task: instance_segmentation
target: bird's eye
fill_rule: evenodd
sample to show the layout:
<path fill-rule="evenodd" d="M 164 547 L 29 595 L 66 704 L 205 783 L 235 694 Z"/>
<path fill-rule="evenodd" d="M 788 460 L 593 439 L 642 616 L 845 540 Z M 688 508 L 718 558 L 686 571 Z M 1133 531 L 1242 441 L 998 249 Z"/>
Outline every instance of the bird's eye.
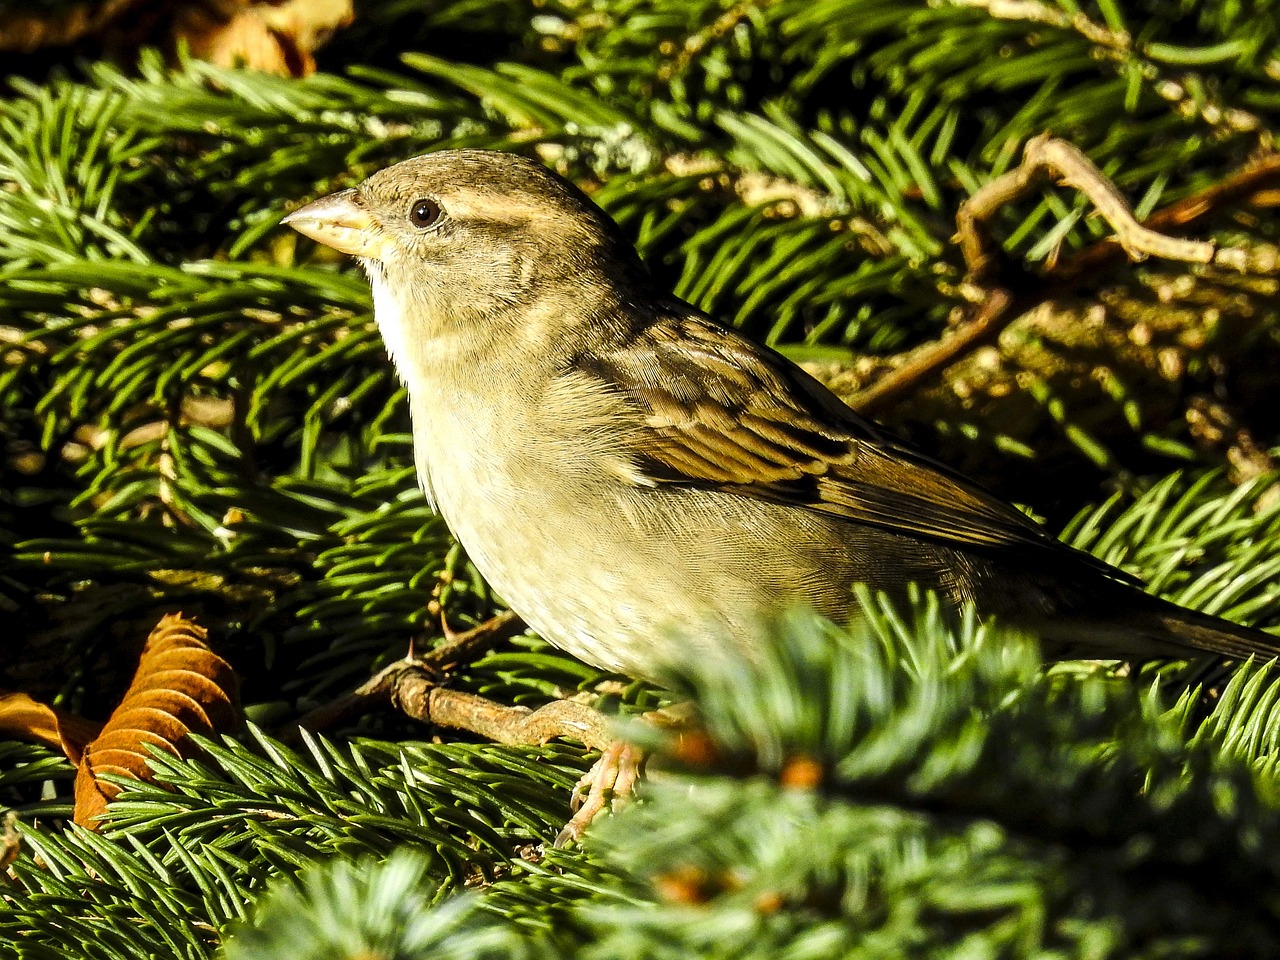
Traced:
<path fill-rule="evenodd" d="M 433 226 L 442 218 L 444 211 L 437 202 L 428 198 L 424 198 L 415 201 L 412 205 L 409 212 L 409 220 L 413 226 L 421 229 Z"/>

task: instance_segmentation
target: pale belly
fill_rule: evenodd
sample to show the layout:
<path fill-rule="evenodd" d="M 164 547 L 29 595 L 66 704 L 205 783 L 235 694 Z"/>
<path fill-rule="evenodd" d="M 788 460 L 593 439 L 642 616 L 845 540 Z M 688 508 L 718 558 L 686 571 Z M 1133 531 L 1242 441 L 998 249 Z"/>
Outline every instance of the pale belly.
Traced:
<path fill-rule="evenodd" d="M 801 602 L 840 618 L 850 599 L 848 562 L 838 549 L 823 562 L 803 542 L 799 550 L 779 546 L 780 539 L 793 539 L 797 511 L 729 496 L 690 499 L 686 491 L 625 488 L 620 480 L 584 484 L 564 475 L 555 482 L 558 496 L 551 498 L 529 477 L 515 477 L 479 456 L 465 466 L 470 482 L 432 470 L 439 510 L 477 568 L 496 591 L 539 635 L 584 662 L 632 676 L 660 676 L 665 664 L 692 656 L 703 658 L 751 642 L 760 635 L 762 618 Z"/>
<path fill-rule="evenodd" d="M 486 580 L 539 635 L 586 663 L 630 675 L 653 675 L 674 643 L 704 645 L 721 641 L 736 619 L 726 607 L 746 609 L 749 589 L 723 570 L 710 572 L 696 556 L 670 556 L 671 538 L 652 539 L 607 497 L 583 491 L 558 509 L 549 509 L 543 501 L 525 497 L 500 497 L 481 506 L 457 503 L 441 490 L 440 508 L 448 524 Z"/>
<path fill-rule="evenodd" d="M 447 403 L 438 392 L 431 403 L 414 404 L 415 450 L 420 470 L 446 523 L 490 585 L 542 637 L 585 662 L 634 677 L 662 676 L 668 663 L 706 657 L 727 649 L 758 650 L 764 619 L 801 604 L 842 622 L 854 605 L 850 586 L 857 581 L 894 592 L 910 581 L 945 587 L 946 563 L 938 550 L 816 511 L 716 490 L 671 486 L 645 487 L 626 473 L 627 460 L 613 444 L 618 432 L 604 417 L 566 432 L 541 411 L 564 408 L 553 404 L 484 403 L 460 393 Z M 514 409 L 526 422 L 515 424 L 495 411 Z"/>

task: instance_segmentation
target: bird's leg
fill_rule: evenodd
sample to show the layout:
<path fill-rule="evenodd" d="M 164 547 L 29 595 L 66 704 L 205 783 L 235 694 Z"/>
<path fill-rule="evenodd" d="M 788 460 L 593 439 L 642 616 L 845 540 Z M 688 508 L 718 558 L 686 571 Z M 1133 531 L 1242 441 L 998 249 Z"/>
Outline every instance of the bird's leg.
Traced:
<path fill-rule="evenodd" d="M 571 804 L 573 815 L 556 837 L 556 847 L 578 840 L 589 825 L 604 808 L 626 802 L 633 794 L 642 775 L 648 751 L 612 736 L 609 717 L 592 707 L 574 700 L 557 700 L 536 709 L 519 706 L 505 706 L 475 694 L 439 687 L 434 677 L 414 663 L 402 662 L 394 673 L 385 673 L 385 691 L 394 705 L 414 719 L 470 732 L 499 743 L 540 745 L 558 737 L 577 740 L 589 749 L 600 750 L 601 756 L 575 787 Z M 645 714 L 643 720 L 667 728 L 685 723 L 687 711 L 678 706 Z"/>
<path fill-rule="evenodd" d="M 595 817 L 608 806 L 616 806 L 630 798 L 643 773 L 647 753 L 641 748 L 611 736 L 609 716 L 577 700 L 556 700 L 537 709 L 503 705 L 474 694 L 442 687 L 439 683 L 450 669 L 470 660 L 524 629 L 524 623 L 512 613 L 503 613 L 463 633 L 446 632 L 446 640 L 425 655 L 399 659 L 372 677 L 353 693 L 304 717 L 298 725 L 309 730 L 322 730 L 366 710 L 376 701 L 388 702 L 415 720 L 472 733 L 498 743 L 540 745 L 559 737 L 576 740 L 602 755 L 575 786 L 571 805 L 574 814 L 556 838 L 557 847 L 578 840 Z M 645 714 L 643 719 L 659 726 L 675 726 L 684 722 L 679 706 Z"/>
<path fill-rule="evenodd" d="M 390 701 L 408 715 L 418 720 L 467 731 L 503 744 L 543 744 L 557 737 L 574 738 L 589 749 L 601 750 L 601 756 L 575 787 L 571 804 L 574 814 L 557 836 L 555 846 L 563 846 L 580 838 L 588 825 L 612 800 L 613 804 L 631 797 L 643 769 L 645 753 L 640 747 L 613 738 L 609 731 L 609 717 L 592 707 L 573 700 L 557 700 L 535 709 L 519 706 L 505 706 L 478 695 L 439 687 L 426 671 L 407 663 L 388 678 Z"/>

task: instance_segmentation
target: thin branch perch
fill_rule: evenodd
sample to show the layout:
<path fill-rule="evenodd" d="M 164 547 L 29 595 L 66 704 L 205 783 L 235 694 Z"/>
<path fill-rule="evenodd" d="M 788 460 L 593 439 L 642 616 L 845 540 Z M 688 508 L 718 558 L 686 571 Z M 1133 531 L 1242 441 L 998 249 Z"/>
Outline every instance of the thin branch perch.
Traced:
<path fill-rule="evenodd" d="M 1189 263 L 1210 264 L 1242 272 L 1271 273 L 1280 268 L 1280 251 L 1270 246 L 1220 248 L 1212 242 L 1169 237 L 1161 230 L 1193 226 L 1227 205 L 1255 193 L 1280 176 L 1280 155 L 1266 155 L 1216 185 L 1160 210 L 1140 224 L 1125 199 L 1106 176 L 1076 146 L 1045 134 L 1027 142 L 1022 164 L 979 189 L 957 212 L 957 240 L 968 271 L 967 284 L 977 305 L 971 318 L 953 333 L 918 350 L 901 365 L 858 393 L 850 402 L 858 409 L 871 414 L 897 401 L 977 347 L 994 341 L 1008 324 L 1037 305 L 1067 293 L 1084 278 L 1111 264 L 1120 253 L 1135 261 L 1151 256 Z M 1004 262 L 1002 247 L 990 233 L 990 224 L 1002 209 L 1038 187 L 1047 177 L 1083 193 L 1112 227 L 1116 234 L 1046 268 L 1038 283 L 1015 291 L 999 276 Z"/>
<path fill-rule="evenodd" d="M 999 247 L 987 231 L 990 221 L 1006 206 L 1030 192 L 1048 177 L 1083 194 L 1115 231 L 1117 240 L 1132 259 L 1141 260 L 1149 256 L 1194 263 L 1209 263 L 1214 261 L 1216 245 L 1209 241 L 1196 241 L 1173 238 L 1145 227 L 1135 219 L 1127 202 L 1110 180 L 1074 144 L 1043 134 L 1026 143 L 1022 165 L 987 184 L 961 205 L 957 215 L 958 241 L 972 282 L 980 283 L 990 277 L 999 259 Z"/>
<path fill-rule="evenodd" d="M 310 731 L 326 730 L 366 712 L 377 701 L 385 702 L 392 697 L 395 685 L 404 673 L 415 670 L 438 681 L 450 668 L 475 659 L 484 652 L 522 632 L 526 628 L 523 622 L 515 613 L 503 612 L 467 631 L 453 635 L 442 644 L 420 657 L 409 656 L 392 664 L 371 678 L 353 692 L 308 713 L 298 721 L 297 726 Z"/>

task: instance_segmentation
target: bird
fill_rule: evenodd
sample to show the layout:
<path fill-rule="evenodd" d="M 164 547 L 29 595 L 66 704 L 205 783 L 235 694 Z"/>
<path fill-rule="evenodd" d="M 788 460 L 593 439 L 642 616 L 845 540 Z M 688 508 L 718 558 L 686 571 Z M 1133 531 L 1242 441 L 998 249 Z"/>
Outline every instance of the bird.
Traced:
<path fill-rule="evenodd" d="M 1280 638 L 1149 595 L 1135 577 L 1057 539 L 1028 515 L 856 412 L 792 361 L 662 289 L 618 225 L 578 187 L 534 160 L 506 152 L 467 149 L 436 151 L 382 168 L 357 186 L 314 200 L 282 221 L 304 235 L 357 258 L 370 278 L 376 325 L 408 395 L 416 469 L 424 491 L 490 586 L 546 641 L 595 667 L 642 679 L 662 678 L 673 663 L 735 651 L 759 654 L 761 620 L 800 605 L 842 623 L 857 616 L 854 584 L 899 597 L 914 583 L 937 593 L 947 605 L 1033 633 L 1049 658 L 1142 660 L 1212 653 L 1235 659 L 1276 656 Z"/>

